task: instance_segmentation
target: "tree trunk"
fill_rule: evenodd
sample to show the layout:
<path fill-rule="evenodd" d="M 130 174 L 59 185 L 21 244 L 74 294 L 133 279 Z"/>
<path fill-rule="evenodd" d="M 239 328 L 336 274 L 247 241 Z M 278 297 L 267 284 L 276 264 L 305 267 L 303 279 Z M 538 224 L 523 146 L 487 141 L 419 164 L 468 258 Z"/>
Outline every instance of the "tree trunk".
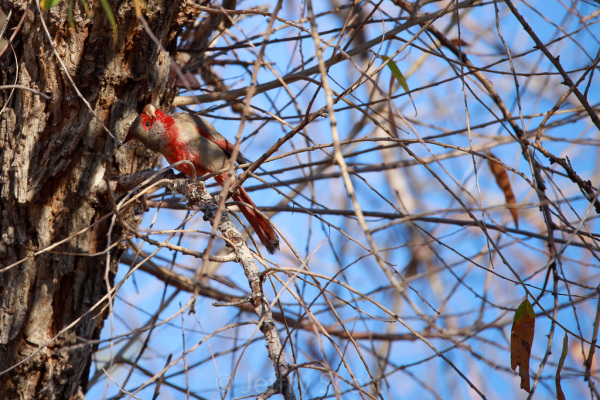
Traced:
<path fill-rule="evenodd" d="M 127 173 L 150 167 L 156 162 L 155 156 L 133 157 L 134 150 L 121 148 L 107 133 L 102 124 L 122 140 L 133 117 L 148 101 L 158 106 L 170 103 L 174 94 L 168 83 L 169 57 L 150 38 L 136 17 L 132 2 L 110 2 L 116 21 L 118 33 L 116 44 L 109 20 L 98 2 L 86 2 L 93 12 L 87 17 L 78 1 L 74 1 L 73 28 L 68 23 L 68 0 L 40 14 L 35 1 L 18 1 L 0 1 L 0 6 L 7 15 L 12 11 L 4 38 L 19 30 L 13 41 L 14 52 L 9 46 L 0 59 L 0 78 L 3 86 L 16 83 L 52 95 L 51 101 L 29 91 L 14 89 L 0 91 L 0 147 L 0 390 L 3 399 L 72 398 L 81 390 L 85 391 L 94 346 L 92 341 L 98 338 L 108 311 L 107 300 L 100 302 L 112 282 L 122 248 L 108 246 L 122 241 L 126 233 L 116 224 L 111 228 L 111 218 L 100 219 L 112 211 L 109 194 L 101 190 L 111 175 Z M 181 13 L 181 2 L 149 1 L 145 14 L 150 27 L 165 49 L 174 47 L 177 32 L 188 18 Z M 59 63 L 39 17 L 44 19 L 57 52 L 67 71 Z M 131 213 L 124 217 L 135 225 L 135 216 Z"/>

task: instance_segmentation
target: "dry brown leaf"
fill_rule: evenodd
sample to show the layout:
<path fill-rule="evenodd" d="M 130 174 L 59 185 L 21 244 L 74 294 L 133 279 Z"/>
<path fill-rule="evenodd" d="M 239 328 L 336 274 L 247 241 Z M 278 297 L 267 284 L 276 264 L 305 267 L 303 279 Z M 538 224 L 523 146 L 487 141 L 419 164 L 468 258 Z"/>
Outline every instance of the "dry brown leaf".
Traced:
<path fill-rule="evenodd" d="M 469 45 L 470 44 L 461 39 L 455 38 L 451 39 L 450 38 L 450 42 L 454 45 L 458 47 L 460 43 L 461 48 L 462 47 L 468 47 Z"/>
<path fill-rule="evenodd" d="M 487 150 L 486 153 L 488 157 L 487 161 L 490 169 L 495 178 L 497 184 L 504 193 L 507 205 L 509 205 L 509 210 L 515 223 L 515 226 L 518 230 L 518 210 L 516 207 L 516 199 L 512 190 L 508 174 L 504 167 L 499 163 L 494 160 L 500 160 Z"/>
<path fill-rule="evenodd" d="M 511 370 L 516 371 L 517 366 L 519 369 L 519 375 L 521 379 L 520 387 L 529 393 L 530 392 L 529 369 L 529 365 L 532 345 L 534 336 L 535 324 L 535 315 L 531 304 L 526 298 L 516 310 L 512 327 L 511 336 Z"/>

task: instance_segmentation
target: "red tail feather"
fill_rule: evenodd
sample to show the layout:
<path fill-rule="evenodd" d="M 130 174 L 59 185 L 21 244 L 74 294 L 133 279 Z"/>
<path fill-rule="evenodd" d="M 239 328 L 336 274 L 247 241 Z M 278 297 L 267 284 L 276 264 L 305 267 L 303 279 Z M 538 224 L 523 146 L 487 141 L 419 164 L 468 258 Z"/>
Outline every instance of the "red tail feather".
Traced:
<path fill-rule="evenodd" d="M 262 215 L 256 211 L 256 206 L 247 193 L 241 186 L 232 197 L 234 201 L 249 204 L 251 207 L 240 205 L 240 210 L 257 234 L 260 240 L 270 254 L 274 254 L 279 248 L 279 239 L 271 223 Z M 220 185 L 224 180 L 221 176 L 214 177 Z"/>
<path fill-rule="evenodd" d="M 259 238 L 270 254 L 274 254 L 279 248 L 279 239 L 274 229 L 268 220 L 254 209 L 240 205 L 240 210 L 246 218 L 257 234 Z M 236 201 L 245 203 L 255 208 L 257 208 L 243 188 L 241 188 L 231 197 Z"/>

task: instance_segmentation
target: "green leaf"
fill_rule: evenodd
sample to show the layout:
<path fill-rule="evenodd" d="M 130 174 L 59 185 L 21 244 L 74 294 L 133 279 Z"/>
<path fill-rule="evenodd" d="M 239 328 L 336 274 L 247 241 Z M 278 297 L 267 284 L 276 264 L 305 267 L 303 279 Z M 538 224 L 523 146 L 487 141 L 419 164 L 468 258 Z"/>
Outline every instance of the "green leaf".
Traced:
<path fill-rule="evenodd" d="M 59 3 L 60 0 L 41 0 L 40 2 L 40 6 L 42 11 L 46 11 L 53 7 L 54 6 Z"/>
<path fill-rule="evenodd" d="M 393 75 L 405 91 L 408 92 L 410 91 L 406 81 L 400 70 L 397 65 L 393 60 L 388 57 L 384 55 L 380 56 L 384 61 L 388 61 L 387 65 L 391 71 Z"/>
<path fill-rule="evenodd" d="M 118 38 L 118 33 L 115 19 L 113 13 L 107 0 L 100 0 L 100 2 L 108 19 L 113 31 L 113 40 L 116 45 Z"/>
<path fill-rule="evenodd" d="M 562 389 L 561 384 L 561 379 L 560 375 L 568 352 L 568 337 L 566 333 L 563 339 L 563 346 L 561 354 L 557 368 L 555 379 L 556 388 L 557 392 L 557 400 L 565 400 L 566 398 Z"/>
<path fill-rule="evenodd" d="M 74 0 L 69 0 L 68 15 L 68 21 L 69 25 L 72 29 L 76 29 L 75 28 L 73 17 L 73 4 Z"/>
<path fill-rule="evenodd" d="M 141 0 L 133 0 L 136 15 L 136 19 L 137 17 L 139 19 L 141 15 Z"/>
<path fill-rule="evenodd" d="M 531 319 L 536 317 L 531 304 L 526 298 L 518 307 L 515 313 L 514 319 L 514 323 L 515 322 L 521 321 L 524 317 L 525 318 Z"/>

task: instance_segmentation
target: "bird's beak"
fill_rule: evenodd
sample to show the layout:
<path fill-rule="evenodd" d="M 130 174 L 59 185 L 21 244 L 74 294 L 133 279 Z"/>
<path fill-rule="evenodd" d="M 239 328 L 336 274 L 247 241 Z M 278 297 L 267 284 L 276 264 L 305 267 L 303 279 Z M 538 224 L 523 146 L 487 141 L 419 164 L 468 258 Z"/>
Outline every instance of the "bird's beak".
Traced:
<path fill-rule="evenodd" d="M 135 132 L 137 128 L 138 125 L 140 125 L 140 118 L 138 115 L 134 121 L 133 121 L 123 142 L 123 143 L 127 143 L 128 142 L 136 137 Z"/>
<path fill-rule="evenodd" d="M 133 139 L 134 136 L 133 135 L 131 131 L 131 129 L 130 129 L 127 134 L 123 142 L 124 143 L 126 143 Z"/>
<path fill-rule="evenodd" d="M 155 113 L 156 109 L 155 108 L 152 104 L 149 104 L 144 107 L 143 113 L 154 119 L 155 117 Z"/>

